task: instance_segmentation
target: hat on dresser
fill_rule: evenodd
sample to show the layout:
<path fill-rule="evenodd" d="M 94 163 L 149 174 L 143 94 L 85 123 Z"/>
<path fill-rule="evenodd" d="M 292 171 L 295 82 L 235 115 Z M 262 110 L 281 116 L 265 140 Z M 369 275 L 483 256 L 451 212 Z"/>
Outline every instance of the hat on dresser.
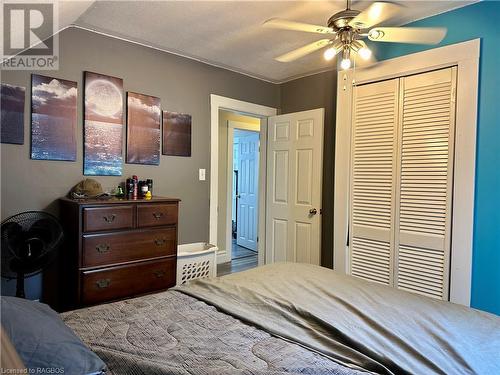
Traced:
<path fill-rule="evenodd" d="M 71 190 L 69 194 L 70 198 L 76 199 L 89 198 L 96 198 L 105 195 L 102 188 L 101 184 L 97 181 L 93 179 L 84 179 L 74 186 Z"/>

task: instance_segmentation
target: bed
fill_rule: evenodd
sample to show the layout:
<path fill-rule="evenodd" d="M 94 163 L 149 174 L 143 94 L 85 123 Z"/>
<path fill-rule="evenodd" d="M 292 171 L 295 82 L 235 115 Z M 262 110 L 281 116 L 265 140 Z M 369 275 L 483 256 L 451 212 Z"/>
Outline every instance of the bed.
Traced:
<path fill-rule="evenodd" d="M 161 293 L 64 313 L 61 319 L 108 365 L 108 373 L 116 375 L 157 374 L 319 374 L 402 373 L 427 374 L 500 373 L 500 317 L 450 303 L 434 300 L 336 273 L 331 270 L 311 265 L 283 263 L 265 266 L 220 278 L 199 280 Z"/>
<path fill-rule="evenodd" d="M 245 323 L 195 298 L 177 291 L 164 292 L 63 314 L 63 321 L 107 364 L 109 373 L 114 375 L 163 374 L 181 375 L 286 374 L 302 374 L 345 375 L 362 373 L 341 365 L 303 347 L 273 336 L 266 332 Z"/>
<path fill-rule="evenodd" d="M 57 314 L 46 305 L 13 297 L 2 297 L 2 325 L 27 367 L 34 373 L 58 370 L 68 374 L 136 375 L 143 374 L 201 375 L 266 374 L 357 375 L 365 373 L 388 374 L 500 374 L 500 317 L 473 309 L 405 292 L 336 273 L 328 269 L 311 265 L 282 263 L 265 266 L 219 278 L 197 280 L 164 292 Z"/>

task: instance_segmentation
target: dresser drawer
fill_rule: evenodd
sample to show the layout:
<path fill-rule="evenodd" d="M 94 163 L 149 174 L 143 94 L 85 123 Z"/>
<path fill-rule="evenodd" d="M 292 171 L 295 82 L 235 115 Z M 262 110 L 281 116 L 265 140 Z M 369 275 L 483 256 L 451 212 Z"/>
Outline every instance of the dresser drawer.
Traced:
<path fill-rule="evenodd" d="M 128 229 L 133 228 L 134 222 L 134 207 L 131 205 L 122 205 L 124 206 L 92 207 L 83 208 L 83 228 L 84 232 L 103 231 L 117 229 Z"/>
<path fill-rule="evenodd" d="M 173 224 L 177 224 L 178 208 L 178 204 L 137 204 L 138 227 L 146 227 L 159 226 Z"/>
<path fill-rule="evenodd" d="M 147 261 L 125 266 L 112 267 L 100 270 L 82 272 L 82 299 L 83 304 L 93 304 L 101 302 L 154 291 L 159 290 L 166 289 L 175 285 L 176 273 L 176 258 L 171 258 L 166 260 L 154 261 Z"/>
<path fill-rule="evenodd" d="M 93 267 L 157 257 L 175 255 L 176 253 L 176 228 L 167 228 L 165 229 L 151 229 L 139 231 L 127 232 L 121 232 L 109 234 L 92 234 L 83 236 L 83 256 L 82 267 Z"/>

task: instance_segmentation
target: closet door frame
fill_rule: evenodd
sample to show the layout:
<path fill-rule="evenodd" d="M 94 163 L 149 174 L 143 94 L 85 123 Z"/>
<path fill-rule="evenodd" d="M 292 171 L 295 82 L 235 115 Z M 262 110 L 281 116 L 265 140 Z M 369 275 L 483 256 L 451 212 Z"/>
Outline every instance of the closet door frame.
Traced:
<path fill-rule="evenodd" d="M 457 79 L 455 131 L 454 173 L 451 250 L 450 279 L 450 302 L 470 306 L 472 270 L 472 260 L 476 148 L 478 87 L 480 44 L 480 38 L 469 41 L 412 54 L 380 62 L 367 68 L 352 69 L 338 72 L 335 163 L 334 208 L 334 226 L 333 231 L 334 239 L 334 269 L 341 273 L 349 273 L 349 258 L 348 233 L 349 223 L 350 169 L 352 134 L 353 83 L 361 84 L 396 78 L 454 66 L 457 66 Z"/>

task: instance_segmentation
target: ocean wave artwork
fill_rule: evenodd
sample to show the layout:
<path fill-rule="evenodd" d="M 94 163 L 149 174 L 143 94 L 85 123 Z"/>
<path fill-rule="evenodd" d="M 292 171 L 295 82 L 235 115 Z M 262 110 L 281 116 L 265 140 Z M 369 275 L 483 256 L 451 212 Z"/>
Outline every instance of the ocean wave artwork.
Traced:
<path fill-rule="evenodd" d="M 85 174 L 99 176 L 120 176 L 122 173 L 122 153 L 121 149 L 122 131 L 122 124 L 117 124 L 86 120 L 85 123 Z"/>
<path fill-rule="evenodd" d="M 160 99 L 152 96 L 128 92 L 127 97 L 127 143 L 126 162 L 133 164 L 159 165 L 160 161 L 160 136 L 161 116 Z"/>
<path fill-rule="evenodd" d="M 99 176 L 121 176 L 123 163 L 122 150 L 123 128 L 123 83 L 122 79 L 90 72 L 85 72 L 85 101 L 84 128 L 84 175 Z"/>
<path fill-rule="evenodd" d="M 1 143 L 14 144 L 24 144 L 24 117 L 25 95 L 25 88 L 23 87 L 2 83 L 0 87 L 0 139 Z"/>
<path fill-rule="evenodd" d="M 38 160 L 76 161 L 76 133 L 77 111 L 77 83 L 72 81 L 32 74 L 32 81 L 31 120 L 31 159 Z"/>
<path fill-rule="evenodd" d="M 163 111 L 163 146 L 162 153 L 165 155 L 191 157 L 191 132 L 192 120 L 191 115 L 167 111 Z"/>

